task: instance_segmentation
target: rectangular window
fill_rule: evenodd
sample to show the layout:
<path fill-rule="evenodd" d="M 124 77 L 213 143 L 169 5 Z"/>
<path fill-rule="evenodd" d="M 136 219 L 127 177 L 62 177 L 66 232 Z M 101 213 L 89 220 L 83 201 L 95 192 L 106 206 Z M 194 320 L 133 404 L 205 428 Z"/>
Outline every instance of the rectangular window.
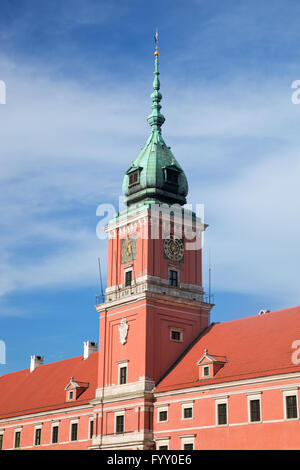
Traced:
<path fill-rule="evenodd" d="M 129 174 L 129 186 L 133 185 L 138 183 L 139 177 L 139 171 L 137 170 Z"/>
<path fill-rule="evenodd" d="M 178 286 L 178 272 L 174 270 L 169 270 L 169 285 L 172 286 Z"/>
<path fill-rule="evenodd" d="M 15 437 L 14 446 L 15 448 L 19 448 L 20 447 L 21 435 L 21 431 L 16 431 L 15 433 Z"/>
<path fill-rule="evenodd" d="M 184 408 L 184 417 L 185 419 L 189 419 L 193 417 L 193 409 L 191 408 Z"/>
<path fill-rule="evenodd" d="M 182 340 L 182 332 L 177 330 L 171 330 L 171 340 L 173 341 L 177 341 L 181 342 Z"/>
<path fill-rule="evenodd" d="M 125 287 L 131 286 L 132 282 L 132 271 L 130 270 L 131 271 L 126 271 L 125 274 Z"/>
<path fill-rule="evenodd" d="M 35 431 L 35 446 L 37 446 L 41 445 L 41 430 L 42 432 L 41 428 L 36 428 Z"/>
<path fill-rule="evenodd" d="M 170 184 L 178 185 L 178 181 L 179 173 L 181 173 L 177 170 L 172 168 L 166 168 L 165 172 L 167 183 L 172 183 Z"/>
<path fill-rule="evenodd" d="M 89 437 L 91 440 L 93 436 L 94 424 L 94 420 L 91 419 L 89 423 Z"/>
<path fill-rule="evenodd" d="M 297 404 L 297 399 L 296 395 L 288 395 L 284 398 L 286 398 L 286 418 L 289 419 L 293 419 L 298 417 Z"/>
<path fill-rule="evenodd" d="M 54 425 L 52 428 L 52 442 L 53 444 L 58 443 L 58 433 L 59 429 L 58 425 Z"/>
<path fill-rule="evenodd" d="M 0 434 L 0 450 L 2 450 L 3 446 L 3 434 L 4 433 Z"/>
<path fill-rule="evenodd" d="M 217 406 L 218 426 L 219 425 L 223 425 L 227 424 L 227 404 L 225 403 L 219 403 Z"/>
<path fill-rule="evenodd" d="M 119 373 L 119 384 L 126 384 L 127 382 L 127 366 L 122 366 L 121 368 L 120 366 Z"/>
<path fill-rule="evenodd" d="M 78 437 L 78 423 L 71 423 L 71 441 L 76 441 Z"/>
<path fill-rule="evenodd" d="M 160 411 L 159 412 L 159 422 L 167 421 L 168 417 L 168 411 L 166 410 L 162 410 Z"/>
<path fill-rule="evenodd" d="M 204 366 L 203 369 L 203 376 L 209 376 L 209 366 Z"/>
<path fill-rule="evenodd" d="M 116 433 L 124 433 L 124 415 L 117 415 L 116 418 Z"/>
<path fill-rule="evenodd" d="M 260 421 L 260 400 L 258 399 L 254 399 L 250 400 L 250 420 L 251 422 L 255 422 Z"/>
<path fill-rule="evenodd" d="M 157 448 L 160 450 L 168 450 L 168 446 L 166 445 L 162 445 Z"/>
<path fill-rule="evenodd" d="M 193 447 L 193 443 L 186 443 L 185 445 L 184 443 L 183 450 L 193 450 L 194 446 Z"/>

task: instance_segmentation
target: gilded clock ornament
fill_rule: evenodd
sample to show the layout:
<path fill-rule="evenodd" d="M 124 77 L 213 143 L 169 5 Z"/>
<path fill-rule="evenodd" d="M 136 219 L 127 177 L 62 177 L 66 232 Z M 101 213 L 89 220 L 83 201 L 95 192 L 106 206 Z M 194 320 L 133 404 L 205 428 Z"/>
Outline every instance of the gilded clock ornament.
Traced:
<path fill-rule="evenodd" d="M 177 239 L 174 235 L 170 235 L 170 237 L 166 238 L 164 242 L 164 255 L 169 259 L 173 261 L 179 261 L 183 262 L 184 258 L 184 243 L 182 239 Z"/>
<path fill-rule="evenodd" d="M 122 238 L 121 258 L 121 262 L 122 264 L 133 260 L 136 259 L 136 240 L 137 239 L 128 237 L 123 239 Z"/>

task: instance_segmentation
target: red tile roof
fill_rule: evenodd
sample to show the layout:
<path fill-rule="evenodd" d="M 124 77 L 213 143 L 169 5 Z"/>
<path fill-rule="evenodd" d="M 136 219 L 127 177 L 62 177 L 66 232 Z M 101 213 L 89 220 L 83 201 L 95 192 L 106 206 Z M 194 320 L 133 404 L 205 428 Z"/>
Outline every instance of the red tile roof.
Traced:
<path fill-rule="evenodd" d="M 85 404 L 95 397 L 95 393 L 97 380 L 97 363 L 98 353 L 94 352 L 89 358 L 85 360 L 80 356 L 53 363 L 38 366 L 32 373 L 27 369 L 4 375 L 0 377 L 0 419 L 66 407 L 76 406 Z M 65 387 L 69 382 L 71 377 L 81 382 L 89 382 L 89 387 L 79 396 L 81 397 L 72 402 L 66 402 L 66 394 Z"/>
<path fill-rule="evenodd" d="M 222 323 L 212 324 L 193 344 L 157 385 L 155 392 L 160 392 L 177 389 L 218 383 L 285 373 L 300 372 L 300 365 L 294 364 L 292 360 L 292 355 L 296 350 L 292 348 L 293 341 L 299 340 L 298 350 L 300 346 L 300 306 L 282 310 L 276 311 Z M 218 355 L 225 356 L 227 361 L 214 377 L 199 380 L 199 370 L 196 364 L 203 355 L 205 349 L 209 350 L 208 354 L 213 356 Z"/>

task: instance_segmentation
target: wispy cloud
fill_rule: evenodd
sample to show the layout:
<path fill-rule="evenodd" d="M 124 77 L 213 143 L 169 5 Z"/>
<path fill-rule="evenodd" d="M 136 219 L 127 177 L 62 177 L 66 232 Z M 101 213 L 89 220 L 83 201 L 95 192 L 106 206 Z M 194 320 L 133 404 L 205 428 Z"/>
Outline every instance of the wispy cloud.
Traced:
<path fill-rule="evenodd" d="M 1 108 L 0 142 L 1 180 L 1 209 L 0 260 L 1 280 L 0 295 L 18 290 L 61 285 L 76 285 L 89 282 L 96 277 L 94 261 L 100 251 L 104 260 L 106 245 L 96 239 L 96 206 L 102 202 L 116 202 L 120 192 L 123 173 L 131 160 L 137 156 L 149 133 L 146 117 L 150 110 L 151 76 L 148 85 L 131 79 L 121 83 L 100 74 L 96 82 L 86 83 L 55 75 L 53 68 L 45 69 L 39 63 L 28 65 L 2 55 L 1 68 L 7 84 L 7 105 Z M 270 296 L 279 295 L 296 299 L 298 291 L 296 254 L 298 254 L 299 225 L 296 217 L 299 197 L 297 183 L 299 174 L 298 153 L 299 146 L 298 127 L 300 108 L 290 103 L 291 81 L 299 77 L 288 75 L 255 83 L 246 74 L 227 79 L 225 83 L 190 80 L 184 81 L 184 86 L 178 86 L 179 77 L 171 77 L 166 70 L 162 76 L 163 112 L 167 119 L 163 129 L 165 139 L 186 171 L 190 182 L 189 202 L 205 202 L 207 222 L 212 222 L 205 239 L 213 250 L 215 288 L 241 292 L 269 292 Z M 82 16 L 82 21 L 89 21 L 88 13 Z"/>

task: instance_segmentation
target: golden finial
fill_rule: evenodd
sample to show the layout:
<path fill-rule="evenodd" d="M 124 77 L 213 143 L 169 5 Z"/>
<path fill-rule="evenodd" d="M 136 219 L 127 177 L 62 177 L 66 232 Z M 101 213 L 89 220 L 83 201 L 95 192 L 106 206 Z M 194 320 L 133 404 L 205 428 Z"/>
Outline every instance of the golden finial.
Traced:
<path fill-rule="evenodd" d="M 155 49 L 154 55 L 157 57 L 159 56 L 158 47 L 158 33 L 157 29 L 154 37 L 154 38 L 156 46 Z"/>

